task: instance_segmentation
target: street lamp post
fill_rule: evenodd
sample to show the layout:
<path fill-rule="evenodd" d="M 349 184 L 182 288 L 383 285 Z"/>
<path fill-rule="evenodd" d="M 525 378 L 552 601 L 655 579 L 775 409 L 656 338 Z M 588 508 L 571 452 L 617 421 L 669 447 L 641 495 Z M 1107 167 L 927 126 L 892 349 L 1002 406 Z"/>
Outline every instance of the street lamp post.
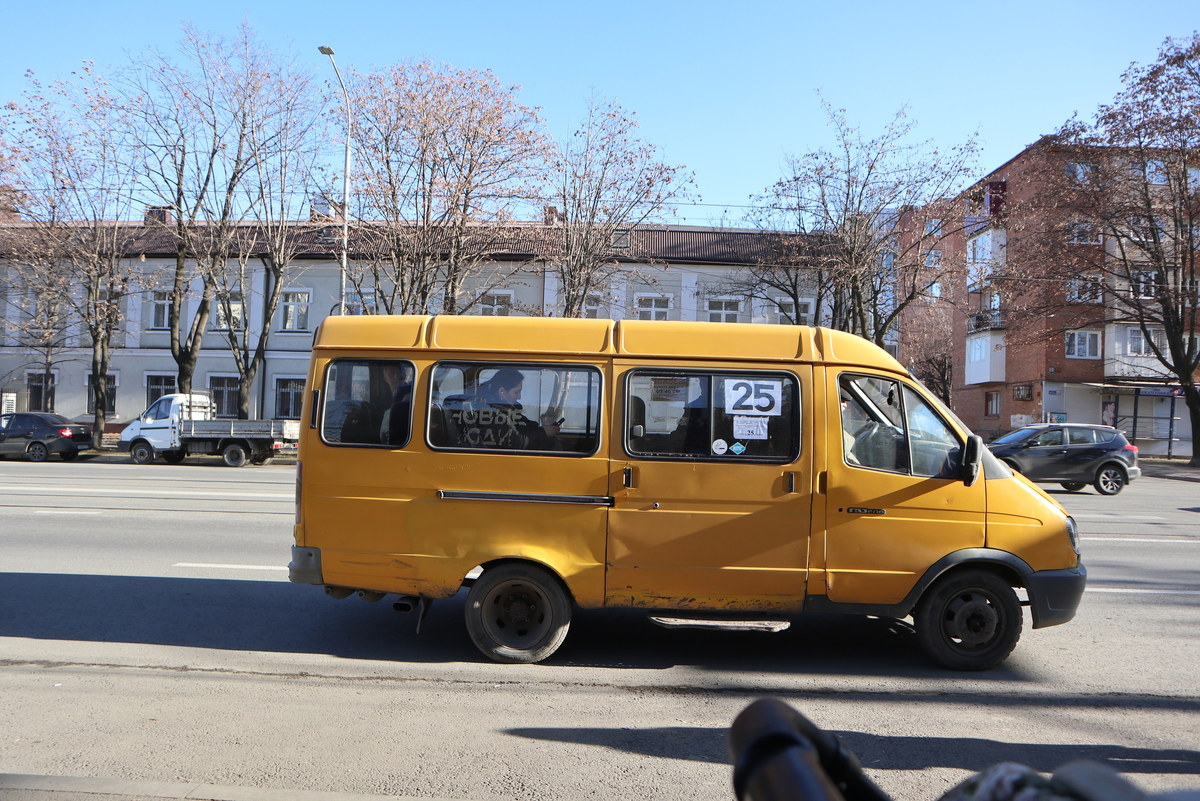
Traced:
<path fill-rule="evenodd" d="M 332 65 L 342 90 L 345 102 L 347 123 L 345 147 L 345 162 L 343 176 L 342 236 L 340 259 L 341 270 L 340 277 L 340 292 L 337 306 L 339 315 L 345 315 L 346 282 L 348 267 L 348 227 L 349 205 L 349 176 L 351 153 L 351 113 L 349 96 L 333 56 L 335 51 L 327 46 L 320 46 L 318 49 L 321 54 L 328 56 Z"/>

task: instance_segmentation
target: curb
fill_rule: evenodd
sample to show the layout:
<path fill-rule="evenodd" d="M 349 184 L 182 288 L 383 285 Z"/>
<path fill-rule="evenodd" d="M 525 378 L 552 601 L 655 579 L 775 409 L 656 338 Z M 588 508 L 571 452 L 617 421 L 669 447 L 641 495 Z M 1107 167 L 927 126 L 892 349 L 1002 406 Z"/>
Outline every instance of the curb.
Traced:
<path fill-rule="evenodd" d="M 449 801 L 451 800 L 425 797 L 370 795 L 336 792 L 225 786 L 196 783 L 178 783 L 97 778 L 22 774 L 0 774 L 0 791 L 33 791 L 131 796 L 143 799 L 190 799 L 194 801 Z"/>

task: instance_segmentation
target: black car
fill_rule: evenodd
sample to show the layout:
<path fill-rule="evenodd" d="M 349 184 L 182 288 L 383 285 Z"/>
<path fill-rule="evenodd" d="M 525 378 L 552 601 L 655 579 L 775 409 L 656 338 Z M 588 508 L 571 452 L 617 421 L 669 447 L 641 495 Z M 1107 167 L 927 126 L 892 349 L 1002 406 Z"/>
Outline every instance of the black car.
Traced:
<path fill-rule="evenodd" d="M 1137 447 L 1129 443 L 1121 431 L 1109 426 L 1078 424 L 1040 424 L 1014 430 L 989 443 L 988 447 L 994 455 L 1033 482 L 1057 482 L 1070 491 L 1077 491 L 1091 483 L 1101 495 L 1115 495 L 1129 482 L 1139 477 L 1141 472 L 1137 465 Z"/>
<path fill-rule="evenodd" d="M 59 454 L 64 461 L 74 460 L 79 452 L 93 447 L 92 427 L 74 423 L 63 416 L 51 413 L 17 413 L 0 415 L 0 457 L 24 454 L 33 462 L 45 461 L 53 452 Z"/>

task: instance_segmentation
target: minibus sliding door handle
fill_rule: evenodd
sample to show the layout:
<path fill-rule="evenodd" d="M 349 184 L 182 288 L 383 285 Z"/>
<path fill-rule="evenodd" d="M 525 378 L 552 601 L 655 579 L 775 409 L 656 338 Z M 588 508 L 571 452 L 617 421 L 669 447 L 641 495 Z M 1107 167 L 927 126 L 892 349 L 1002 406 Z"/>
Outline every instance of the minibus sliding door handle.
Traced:
<path fill-rule="evenodd" d="M 318 427 L 319 408 L 320 394 L 320 390 L 314 389 L 312 392 L 312 398 L 310 414 L 310 428 L 314 429 Z"/>
<path fill-rule="evenodd" d="M 634 488 L 634 468 L 631 466 L 626 466 L 623 470 L 623 486 L 626 488 Z"/>

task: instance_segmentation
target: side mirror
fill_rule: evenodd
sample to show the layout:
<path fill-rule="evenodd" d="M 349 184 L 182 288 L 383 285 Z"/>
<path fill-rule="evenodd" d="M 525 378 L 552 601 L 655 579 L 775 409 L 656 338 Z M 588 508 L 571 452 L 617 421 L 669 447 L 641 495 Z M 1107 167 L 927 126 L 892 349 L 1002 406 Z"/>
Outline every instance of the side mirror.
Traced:
<path fill-rule="evenodd" d="M 631 427 L 630 434 L 631 438 L 637 439 L 643 437 L 645 433 L 645 430 L 643 425 L 638 424 Z"/>
<path fill-rule="evenodd" d="M 965 485 L 969 487 L 974 485 L 980 476 L 982 465 L 982 453 L 985 446 L 981 437 L 977 435 L 969 436 L 964 449 L 961 477 Z"/>

